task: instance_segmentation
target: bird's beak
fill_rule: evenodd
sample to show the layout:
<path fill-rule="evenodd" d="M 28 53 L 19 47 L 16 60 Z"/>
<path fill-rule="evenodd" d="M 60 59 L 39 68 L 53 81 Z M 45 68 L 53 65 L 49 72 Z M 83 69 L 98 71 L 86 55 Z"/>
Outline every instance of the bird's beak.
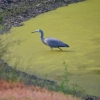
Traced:
<path fill-rule="evenodd" d="M 35 33 L 36 31 L 32 32 L 30 33 Z"/>

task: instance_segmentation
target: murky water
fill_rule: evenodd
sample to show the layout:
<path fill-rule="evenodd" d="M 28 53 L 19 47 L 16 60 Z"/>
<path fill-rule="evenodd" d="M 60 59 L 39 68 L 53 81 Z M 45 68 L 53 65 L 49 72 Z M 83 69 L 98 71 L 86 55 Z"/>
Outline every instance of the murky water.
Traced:
<path fill-rule="evenodd" d="M 87 0 L 86 2 L 82 2 L 75 4 L 71 4 L 65 7 L 62 7 L 54 11 L 49 12 L 38 16 L 25 22 L 24 21 L 24 26 L 12 29 L 10 34 L 8 34 L 0 36 L 3 39 L 7 38 L 6 39 L 5 43 L 9 42 L 8 41 L 12 42 L 13 40 L 13 46 L 12 44 L 8 50 L 9 52 L 3 59 L 9 63 L 9 65 L 15 66 L 19 69 L 28 73 L 37 75 L 43 77 L 44 77 L 46 74 L 49 79 L 55 80 L 59 83 L 62 79 L 62 75 L 64 71 L 64 67 L 63 62 L 65 61 L 68 66 L 68 70 L 70 74 L 70 83 L 73 84 L 75 83 L 81 86 L 85 89 L 87 93 L 95 95 L 100 96 L 100 4 L 99 6 L 100 2 L 99 0 Z M 31 34 L 31 32 L 37 29 L 39 29 L 38 28 L 43 30 L 45 34 L 45 37 L 54 37 L 59 39 L 66 43 L 71 47 L 69 48 L 62 48 L 63 52 L 58 49 L 54 49 L 54 51 L 50 51 L 52 50 L 47 46 L 42 43 L 40 39 L 40 35 L 39 33 L 33 34 Z"/>

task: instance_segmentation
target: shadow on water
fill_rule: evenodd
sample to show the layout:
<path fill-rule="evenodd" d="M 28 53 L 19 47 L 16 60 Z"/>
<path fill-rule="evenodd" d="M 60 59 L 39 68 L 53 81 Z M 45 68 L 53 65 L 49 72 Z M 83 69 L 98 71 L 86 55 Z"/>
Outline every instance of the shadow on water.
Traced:
<path fill-rule="evenodd" d="M 74 52 L 76 51 L 70 50 L 62 50 L 62 52 Z"/>
<path fill-rule="evenodd" d="M 48 52 L 54 53 L 57 52 L 59 53 L 60 51 L 60 53 L 65 52 L 67 53 L 68 52 L 75 52 L 77 51 L 69 50 L 62 50 L 64 49 L 60 50 L 59 49 L 57 50 L 53 50 L 55 49 L 47 51 Z"/>

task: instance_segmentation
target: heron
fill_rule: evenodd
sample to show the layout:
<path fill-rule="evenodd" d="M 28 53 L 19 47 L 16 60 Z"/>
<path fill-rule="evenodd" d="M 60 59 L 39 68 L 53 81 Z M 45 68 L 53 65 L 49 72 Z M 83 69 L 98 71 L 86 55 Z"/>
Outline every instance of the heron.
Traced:
<path fill-rule="evenodd" d="M 69 45 L 55 38 L 51 38 L 51 37 L 44 38 L 44 32 L 40 29 L 35 30 L 34 32 L 30 32 L 32 33 L 39 32 L 40 34 L 41 41 L 46 45 L 50 47 L 51 49 L 52 51 L 53 49 L 54 48 L 60 48 L 58 49 L 63 50 L 59 47 L 69 47 Z"/>

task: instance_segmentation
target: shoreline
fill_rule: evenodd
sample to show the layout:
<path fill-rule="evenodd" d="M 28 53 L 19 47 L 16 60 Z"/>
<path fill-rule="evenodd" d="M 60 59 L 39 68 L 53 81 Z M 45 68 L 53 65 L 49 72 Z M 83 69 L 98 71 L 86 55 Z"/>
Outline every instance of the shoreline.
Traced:
<path fill-rule="evenodd" d="M 70 4 L 75 3 L 86 1 L 87 0 L 71 0 L 65 1 L 67 0 L 61 0 L 56 2 L 56 0 L 55 1 L 53 0 L 43 0 L 41 3 L 41 0 L 37 2 L 38 1 L 33 1 L 31 0 L 31 2 L 25 1 L 27 2 L 15 2 L 7 4 L 8 3 L 0 3 L 0 7 L 1 13 L 3 13 L 5 14 L 0 16 L 0 17 L 2 21 L 0 22 L 1 24 L 4 28 L 0 30 L 0 34 L 7 33 L 9 33 L 11 28 L 15 27 L 19 27 L 25 25 L 22 22 L 26 21 L 32 18 L 34 18 L 39 15 L 44 13 L 47 12 L 54 10 L 60 7 L 67 6 Z"/>

